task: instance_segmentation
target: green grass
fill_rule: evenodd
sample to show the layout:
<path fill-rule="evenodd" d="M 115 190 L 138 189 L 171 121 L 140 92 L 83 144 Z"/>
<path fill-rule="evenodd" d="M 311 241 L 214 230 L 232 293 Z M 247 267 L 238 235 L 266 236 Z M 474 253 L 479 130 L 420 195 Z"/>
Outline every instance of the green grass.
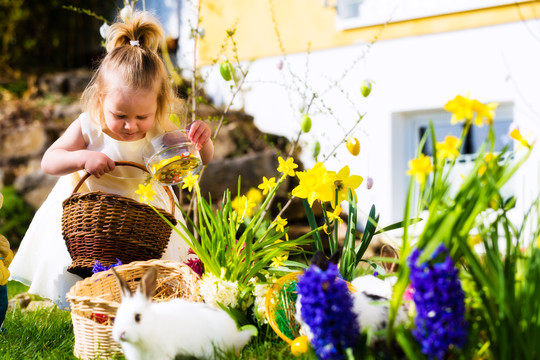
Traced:
<path fill-rule="evenodd" d="M 54 307 L 50 308 L 40 308 L 34 311 L 22 311 L 17 308 L 8 311 L 4 325 L 8 332 L 0 336 L 0 359 L 13 360 L 19 359 L 23 360 L 34 359 L 77 359 L 73 354 L 74 338 L 73 328 L 69 312 Z M 287 359 L 311 359 L 309 355 L 295 357 L 291 354 L 288 344 L 278 338 L 270 327 L 264 326 L 258 337 L 254 339 L 244 348 L 239 359 L 274 359 L 278 360 Z M 8 299 L 19 293 L 26 292 L 28 287 L 12 280 L 8 285 Z M 225 357 L 232 360 L 237 357 Z"/>

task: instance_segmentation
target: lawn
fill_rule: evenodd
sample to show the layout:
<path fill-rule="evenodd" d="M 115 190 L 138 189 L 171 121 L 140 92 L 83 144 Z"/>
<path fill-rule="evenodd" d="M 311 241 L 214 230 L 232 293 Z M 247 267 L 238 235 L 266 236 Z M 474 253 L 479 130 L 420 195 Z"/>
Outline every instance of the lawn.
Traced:
<path fill-rule="evenodd" d="M 22 311 L 17 308 L 8 311 L 4 326 L 8 332 L 0 336 L 0 359 L 7 359 L 11 360 L 20 359 L 77 359 L 73 354 L 74 338 L 73 328 L 69 312 L 54 307 L 48 308 L 44 307 L 33 311 Z M 308 359 L 307 355 L 300 357 L 293 357 L 287 344 L 279 339 L 270 328 L 264 328 L 258 337 L 252 340 L 241 353 L 240 359 Z M 27 291 L 27 287 L 12 280 L 8 285 L 8 295 L 10 299 L 17 294 Z"/>

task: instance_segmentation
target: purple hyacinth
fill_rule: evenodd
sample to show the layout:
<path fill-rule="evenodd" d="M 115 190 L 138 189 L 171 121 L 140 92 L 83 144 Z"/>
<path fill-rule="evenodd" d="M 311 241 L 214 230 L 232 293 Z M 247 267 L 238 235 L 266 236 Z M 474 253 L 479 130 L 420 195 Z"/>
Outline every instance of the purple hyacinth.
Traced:
<path fill-rule="evenodd" d="M 411 284 L 414 290 L 413 298 L 417 312 L 415 320 L 415 328 L 412 333 L 421 346 L 422 352 L 430 359 L 443 359 L 451 347 L 463 348 L 467 341 L 467 323 L 465 319 L 465 312 L 464 293 L 462 289 L 457 270 L 445 246 L 441 244 L 432 255 L 431 259 L 421 264 L 417 263 L 421 253 L 418 248 L 411 254 L 408 260 L 410 268 L 410 276 Z"/>
<path fill-rule="evenodd" d="M 341 279 L 337 266 L 331 263 L 325 271 L 314 265 L 310 266 L 299 279 L 297 286 L 298 295 L 300 296 L 301 314 L 303 321 L 308 325 L 313 336 L 311 343 L 319 359 L 345 359 L 345 350 L 354 346 L 359 337 L 359 330 L 356 315 L 352 312 L 353 300 L 348 289 L 347 283 Z"/>

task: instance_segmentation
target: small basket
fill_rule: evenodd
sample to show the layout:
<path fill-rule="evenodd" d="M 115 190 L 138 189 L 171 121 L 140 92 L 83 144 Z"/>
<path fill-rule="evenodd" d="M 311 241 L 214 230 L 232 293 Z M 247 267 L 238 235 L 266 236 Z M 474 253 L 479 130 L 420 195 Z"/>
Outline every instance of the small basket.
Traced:
<path fill-rule="evenodd" d="M 71 196 L 63 201 L 62 232 L 69 253 L 72 259 L 72 263 L 67 270 L 84 278 L 92 275 L 92 269 L 97 259 L 104 266 L 109 266 L 120 261 L 125 264 L 134 261 L 140 261 L 161 258 L 168 244 L 172 229 L 150 206 L 129 198 L 114 194 L 99 192 L 77 193 L 78 189 L 91 174 L 86 173 L 76 185 Z M 118 166 L 133 166 L 147 172 L 146 168 L 140 164 L 124 161 L 114 162 Z M 173 215 L 162 209 L 157 210 L 173 224 L 177 223 Z M 174 212 L 174 199 L 171 191 L 168 187 L 164 187 L 171 201 L 171 208 Z"/>
<path fill-rule="evenodd" d="M 112 339 L 112 324 L 121 300 L 121 294 L 115 278 L 111 270 L 97 273 L 90 277 L 76 283 L 66 295 L 71 307 L 71 315 L 75 337 L 74 355 L 80 359 L 109 358 L 121 354 L 121 346 Z M 127 281 L 133 291 L 137 288 L 138 283 L 148 268 L 155 266 L 158 270 L 156 292 L 152 300 L 158 302 L 178 298 L 196 302 L 201 301 L 198 284 L 198 275 L 187 265 L 169 260 L 151 260 L 149 261 L 139 261 L 115 267 L 116 272 Z"/>
<path fill-rule="evenodd" d="M 276 280 L 267 293 L 265 300 L 265 307 L 267 319 L 269 324 L 276 334 L 287 343 L 291 344 L 297 336 L 306 335 L 301 333 L 300 325 L 295 318 L 296 311 L 297 289 L 296 289 L 298 278 L 304 272 L 292 272 Z M 348 281 L 347 283 L 350 293 L 358 291 Z"/>

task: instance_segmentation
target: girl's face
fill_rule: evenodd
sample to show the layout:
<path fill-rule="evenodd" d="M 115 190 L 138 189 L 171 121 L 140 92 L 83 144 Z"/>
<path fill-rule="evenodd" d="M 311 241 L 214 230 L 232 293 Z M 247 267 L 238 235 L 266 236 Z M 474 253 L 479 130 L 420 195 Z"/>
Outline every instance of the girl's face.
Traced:
<path fill-rule="evenodd" d="M 157 93 L 154 88 L 142 89 L 131 89 L 116 81 L 115 84 L 110 84 L 108 93 L 102 97 L 102 104 L 106 128 L 104 132 L 116 140 L 125 141 L 135 141 L 144 138 L 146 134 L 152 127 L 154 122 L 157 109 Z"/>

